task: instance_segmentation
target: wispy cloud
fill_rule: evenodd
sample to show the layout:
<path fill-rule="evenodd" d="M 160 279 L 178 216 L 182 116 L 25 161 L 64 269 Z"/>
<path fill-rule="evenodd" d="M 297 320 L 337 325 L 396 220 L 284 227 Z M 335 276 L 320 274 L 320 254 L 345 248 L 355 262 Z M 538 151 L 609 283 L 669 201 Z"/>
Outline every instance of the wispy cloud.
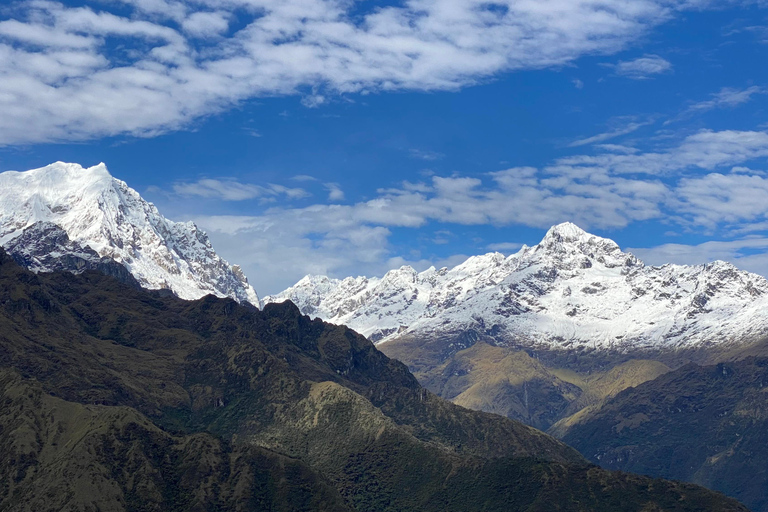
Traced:
<path fill-rule="evenodd" d="M 652 124 L 653 121 L 636 122 L 632 121 L 605 132 L 586 138 L 574 141 L 567 145 L 570 147 L 575 147 L 599 143 L 625 135 L 632 133 L 642 127 Z"/>
<path fill-rule="evenodd" d="M 678 145 L 658 150 L 623 154 L 614 152 L 595 155 L 576 155 L 562 158 L 546 168 L 551 172 L 583 177 L 593 173 L 600 175 L 608 173 L 617 175 L 628 174 L 665 176 L 682 169 L 693 168 L 711 170 L 719 167 L 736 165 L 751 160 L 768 156 L 768 133 L 761 131 L 743 131 L 729 130 L 717 131 L 703 130 L 684 138 Z"/>
<path fill-rule="evenodd" d="M 258 138 L 262 137 L 262 133 L 257 130 L 252 128 L 244 128 L 243 130 L 249 135 L 253 137 Z"/>
<path fill-rule="evenodd" d="M 308 106 L 317 106 L 343 94 L 401 90 L 454 90 L 506 72 L 565 65 L 583 55 L 614 53 L 689 5 L 686 1 L 554 0 L 546 3 L 501 1 L 506 10 L 483 1 L 409 0 L 397 5 L 377 7 L 337 0 L 285 0 L 277 3 L 246 0 L 125 0 L 72 7 L 56 1 L 20 0 L 0 17 L 0 68 L 0 145 L 85 139 L 122 134 L 148 136 L 185 127 L 195 118 L 224 110 L 249 98 L 300 94 Z M 656 55 L 617 65 L 617 73 L 637 78 L 668 70 L 671 65 Z"/>
<path fill-rule="evenodd" d="M 426 150 L 414 149 L 410 149 L 409 153 L 412 158 L 428 161 L 436 161 L 445 158 L 445 154 L 438 152 Z"/>
<path fill-rule="evenodd" d="M 319 181 L 315 177 L 308 175 L 296 175 L 292 177 L 291 176 L 291 180 L 298 181 L 298 182 Z"/>
<path fill-rule="evenodd" d="M 750 102 L 755 95 L 764 94 L 768 93 L 768 89 L 761 86 L 752 86 L 744 89 L 725 87 L 718 92 L 712 94 L 710 99 L 694 103 L 684 110 L 681 115 L 674 119 L 675 121 L 693 114 L 701 113 L 717 109 L 734 108 L 743 104 Z"/>
<path fill-rule="evenodd" d="M 299 199 L 311 195 L 302 188 L 291 188 L 274 184 L 269 184 L 265 186 L 243 183 L 233 179 L 211 179 L 205 178 L 194 182 L 180 182 L 173 185 L 173 191 L 177 194 L 184 196 L 194 196 L 229 201 L 240 201 L 257 198 L 269 198 L 281 195 L 291 199 Z"/>
<path fill-rule="evenodd" d="M 734 27 L 734 25 L 730 25 L 724 29 L 723 36 L 726 37 L 741 33 L 745 33 L 753 35 L 758 42 L 764 43 L 768 42 L 768 26 L 760 25 L 745 25 Z"/>
<path fill-rule="evenodd" d="M 622 76 L 632 79 L 639 80 L 647 79 L 651 78 L 655 75 L 671 72 L 673 68 L 672 64 L 665 59 L 657 55 L 647 55 L 630 61 L 621 61 L 612 66 L 616 74 Z"/>

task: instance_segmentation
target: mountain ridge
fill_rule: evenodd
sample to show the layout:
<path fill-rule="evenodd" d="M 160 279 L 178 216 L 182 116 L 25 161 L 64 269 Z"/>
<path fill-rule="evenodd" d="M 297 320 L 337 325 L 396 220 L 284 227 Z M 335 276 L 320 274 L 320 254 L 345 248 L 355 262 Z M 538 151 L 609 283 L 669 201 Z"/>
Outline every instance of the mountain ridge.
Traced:
<path fill-rule="evenodd" d="M 134 288 L 98 272 L 32 274 L 0 250 L 0 421 L 2 453 L 10 458 L 0 472 L 0 489 L 17 489 L 9 499 L 0 491 L 0 510 L 25 510 L 25 499 L 43 484 L 46 491 L 36 502 L 46 509 L 99 507 L 104 510 L 243 510 L 243 498 L 263 498 L 258 510 L 375 510 L 385 512 L 505 511 L 540 512 L 558 507 L 562 511 L 747 510 L 735 501 L 697 486 L 602 470 L 587 463 L 575 450 L 535 429 L 493 414 L 470 411 L 447 402 L 421 388 L 402 363 L 387 358 L 365 338 L 349 329 L 305 317 L 291 303 L 267 305 L 262 311 L 209 295 L 194 302 Z M 73 489 L 71 483 L 95 481 L 98 486 Z M 86 441 L 73 449 L 66 441 L 76 435 Z"/>
<path fill-rule="evenodd" d="M 323 276 L 307 276 L 280 294 L 263 297 L 262 304 L 290 299 L 305 313 L 352 327 L 380 344 L 403 336 L 434 337 L 471 331 L 500 345 L 512 343 L 520 348 L 626 350 L 638 348 L 673 349 L 759 337 L 768 331 L 768 316 L 759 314 L 768 304 L 768 281 L 761 276 L 743 271 L 726 262 L 718 261 L 696 266 L 674 265 L 648 266 L 630 253 L 624 253 L 614 241 L 589 234 L 570 222 L 553 226 L 538 245 L 526 247 L 507 257 L 498 252 L 472 257 L 453 268 L 428 269 L 420 273 L 407 266 L 389 272 L 381 278 L 356 277 L 333 279 Z"/>

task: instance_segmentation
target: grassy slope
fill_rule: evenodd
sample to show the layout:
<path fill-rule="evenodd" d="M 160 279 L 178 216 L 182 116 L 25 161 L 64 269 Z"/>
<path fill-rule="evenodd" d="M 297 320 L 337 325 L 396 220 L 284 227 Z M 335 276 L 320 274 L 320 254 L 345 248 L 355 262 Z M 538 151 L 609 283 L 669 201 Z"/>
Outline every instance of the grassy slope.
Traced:
<path fill-rule="evenodd" d="M 578 383 L 584 391 L 582 395 L 571 403 L 566 411 L 566 415 L 548 429 L 549 433 L 560 438 L 564 437 L 570 428 L 585 421 L 602 408 L 606 401 L 624 390 L 654 379 L 670 371 L 669 367 L 659 361 L 640 359 L 636 359 L 622 363 L 606 372 L 602 372 L 584 376 L 573 375 L 573 379 L 578 379 Z M 560 374 L 563 378 L 567 378 L 564 372 L 552 371 L 556 374 Z"/>
<path fill-rule="evenodd" d="M 459 352 L 430 372 L 423 372 L 417 376 L 422 384 L 429 389 L 434 390 L 441 396 L 465 407 L 499 414 L 522 421 L 538 428 L 547 429 L 581 393 L 581 389 L 559 379 L 538 361 L 521 351 L 513 351 L 479 342 L 471 347 Z"/>
<path fill-rule="evenodd" d="M 414 373 L 421 384 L 441 397 L 468 408 L 496 413 L 545 430 L 558 423 L 553 432 L 562 434 L 570 424 L 598 408 L 605 399 L 627 388 L 655 378 L 669 370 L 664 363 L 646 359 L 629 359 L 625 357 L 614 362 L 601 361 L 601 365 L 595 370 L 575 365 L 576 370 L 555 366 L 551 363 L 563 363 L 560 359 L 548 363 L 519 350 L 490 345 L 481 341 L 461 350 L 445 350 L 450 344 L 443 340 L 397 339 L 379 346 L 389 356 L 403 361 Z"/>

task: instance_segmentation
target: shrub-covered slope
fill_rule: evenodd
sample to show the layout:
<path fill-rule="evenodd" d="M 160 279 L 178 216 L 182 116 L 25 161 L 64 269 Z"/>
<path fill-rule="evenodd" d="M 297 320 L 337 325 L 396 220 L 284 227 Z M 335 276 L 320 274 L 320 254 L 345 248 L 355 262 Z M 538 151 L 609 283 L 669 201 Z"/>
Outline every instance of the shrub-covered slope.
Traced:
<path fill-rule="evenodd" d="M 131 408 L 80 404 L 53 397 L 43 392 L 39 383 L 22 378 L 15 372 L 3 369 L 0 373 L 0 393 L 3 399 L 0 414 L 0 509 L 36 512 L 50 510 L 94 510 L 197 511 L 269 510 L 282 512 L 312 510 L 335 512 L 349 512 L 337 490 L 304 463 L 252 445 L 226 443 L 209 434 L 172 435 L 158 428 L 148 418 Z"/>
<path fill-rule="evenodd" d="M 756 512 L 768 511 L 768 380 L 768 358 L 751 358 L 705 366 L 690 364 L 633 388 L 627 389 L 569 428 L 563 439 L 604 467 L 694 482 L 716 489 L 741 500 Z"/>

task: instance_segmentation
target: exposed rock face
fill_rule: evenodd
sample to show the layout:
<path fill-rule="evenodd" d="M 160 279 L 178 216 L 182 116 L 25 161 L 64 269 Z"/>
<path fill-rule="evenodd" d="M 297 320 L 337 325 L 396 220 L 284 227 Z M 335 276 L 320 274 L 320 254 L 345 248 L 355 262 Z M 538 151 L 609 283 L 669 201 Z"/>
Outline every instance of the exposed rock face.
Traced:
<path fill-rule="evenodd" d="M 7 172 L 0 174 L 0 244 L 19 262 L 36 272 L 63 270 L 78 272 L 88 269 L 96 269 L 125 280 L 130 275 L 143 287 L 151 289 L 167 289 L 183 299 L 196 299 L 208 294 L 232 298 L 258 305 L 258 297 L 238 266 L 232 266 L 216 254 L 207 236 L 192 223 L 177 223 L 164 218 L 153 204 L 147 202 L 125 183 L 112 177 L 103 163 L 86 169 L 78 165 L 58 162 L 45 167 L 25 172 Z"/>
<path fill-rule="evenodd" d="M 589 234 L 569 222 L 552 227 L 540 243 L 507 257 L 497 252 L 471 258 L 454 268 L 430 269 L 420 273 L 407 266 L 389 272 L 382 278 L 351 277 L 341 280 L 320 276 L 308 276 L 278 295 L 265 297 L 263 303 L 291 300 L 305 313 L 331 322 L 348 325 L 378 343 L 404 337 L 429 338 L 465 333 L 464 338 L 485 338 L 494 343 L 546 349 L 613 349 L 672 348 L 698 346 L 719 342 L 753 339 L 768 332 L 768 281 L 764 278 L 738 269 L 722 260 L 698 266 L 666 265 L 659 267 L 647 266 L 630 253 L 622 252 L 614 241 Z"/>
<path fill-rule="evenodd" d="M 64 230 L 53 223 L 42 221 L 31 225 L 23 230 L 20 235 L 8 242 L 5 247 L 17 263 L 35 272 L 68 271 L 78 273 L 87 270 L 96 270 L 116 278 L 122 281 L 140 286 L 138 282 L 126 267 L 107 257 L 101 257 L 91 248 L 72 241 Z"/>

